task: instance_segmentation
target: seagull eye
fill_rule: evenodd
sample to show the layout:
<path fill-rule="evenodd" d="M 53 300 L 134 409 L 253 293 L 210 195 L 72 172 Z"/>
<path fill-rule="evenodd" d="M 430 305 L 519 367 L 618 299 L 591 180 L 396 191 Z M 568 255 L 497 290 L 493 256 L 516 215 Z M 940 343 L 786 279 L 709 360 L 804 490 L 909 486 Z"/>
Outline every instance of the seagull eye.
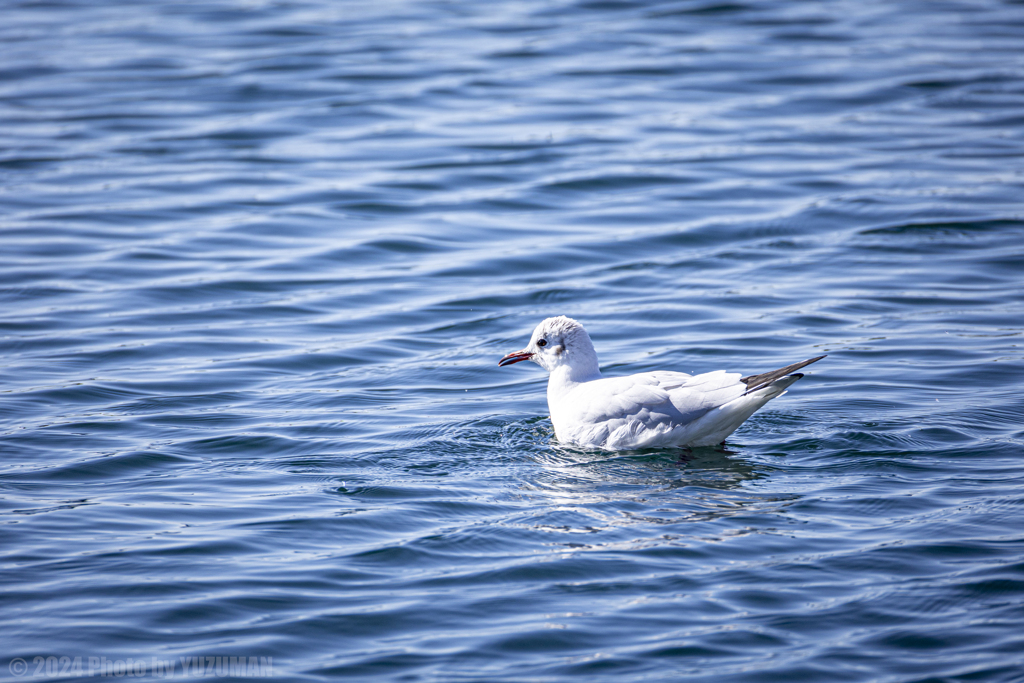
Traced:
<path fill-rule="evenodd" d="M 547 345 L 547 341 L 545 339 L 542 339 L 538 340 L 537 344 L 539 347 L 543 347 Z"/>

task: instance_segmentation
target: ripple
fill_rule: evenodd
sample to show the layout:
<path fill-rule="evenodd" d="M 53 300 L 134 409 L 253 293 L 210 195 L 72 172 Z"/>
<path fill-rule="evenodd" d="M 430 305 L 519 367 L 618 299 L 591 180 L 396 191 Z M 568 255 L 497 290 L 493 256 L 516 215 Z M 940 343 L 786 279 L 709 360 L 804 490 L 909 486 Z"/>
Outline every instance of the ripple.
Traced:
<path fill-rule="evenodd" d="M 842 5 L 690 1 L 379 5 L 311 3 L 112 5 L 14 2 L 0 30 L 7 53 L 0 75 L 0 204 L 5 210 L 0 257 L 0 524 L 7 591 L 7 656 L 273 657 L 278 678 L 587 679 L 848 680 L 1012 679 L 1019 666 L 1021 429 L 1021 291 L 1019 6 L 987 0 L 950 12 L 919 2 Z M 559 446 L 547 415 L 543 373 L 535 367 L 496 368 L 496 359 L 525 342 L 538 319 L 563 312 L 587 323 L 607 375 L 654 369 L 751 371 L 826 352 L 829 360 L 740 428 L 727 450 L 596 452 Z"/>

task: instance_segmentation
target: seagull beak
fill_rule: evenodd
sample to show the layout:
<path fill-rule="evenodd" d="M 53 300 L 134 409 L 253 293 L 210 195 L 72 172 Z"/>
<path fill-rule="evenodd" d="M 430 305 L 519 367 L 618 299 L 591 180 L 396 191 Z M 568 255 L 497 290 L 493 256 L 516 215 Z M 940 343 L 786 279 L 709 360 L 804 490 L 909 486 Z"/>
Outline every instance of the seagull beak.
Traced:
<path fill-rule="evenodd" d="M 498 363 L 499 366 L 504 366 L 527 360 L 529 360 L 534 354 L 524 350 L 522 351 L 513 352 L 504 356 Z"/>

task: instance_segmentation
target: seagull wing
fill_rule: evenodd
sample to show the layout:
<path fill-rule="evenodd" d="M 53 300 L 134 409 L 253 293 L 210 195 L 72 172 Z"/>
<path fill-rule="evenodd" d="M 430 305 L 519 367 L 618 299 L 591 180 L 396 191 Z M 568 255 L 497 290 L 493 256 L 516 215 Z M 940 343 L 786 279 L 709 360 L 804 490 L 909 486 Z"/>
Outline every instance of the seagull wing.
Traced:
<path fill-rule="evenodd" d="M 562 398 L 552 416 L 559 438 L 585 446 L 610 447 L 639 447 L 671 444 L 677 441 L 679 431 L 714 409 L 742 395 L 748 387 L 739 381 L 740 374 L 721 371 L 692 376 L 682 373 L 658 371 L 623 377 L 602 379 L 583 384 Z"/>

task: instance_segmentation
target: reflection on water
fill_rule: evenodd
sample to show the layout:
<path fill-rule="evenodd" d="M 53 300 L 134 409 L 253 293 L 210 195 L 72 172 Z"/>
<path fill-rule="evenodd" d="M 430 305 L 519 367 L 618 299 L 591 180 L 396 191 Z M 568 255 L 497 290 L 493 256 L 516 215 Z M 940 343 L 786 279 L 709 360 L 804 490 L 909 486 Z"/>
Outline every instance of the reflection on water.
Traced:
<path fill-rule="evenodd" d="M 657 450 L 612 453 L 567 447 L 552 442 L 529 453 L 529 460 L 538 466 L 527 481 L 520 481 L 514 499 L 530 503 L 538 511 L 517 523 L 555 536 L 548 542 L 580 550 L 644 548 L 681 544 L 694 537 L 704 542 L 721 532 L 709 533 L 707 524 L 726 518 L 742 516 L 761 520 L 740 533 L 756 532 L 758 525 L 776 526 L 779 507 L 797 496 L 761 493 L 747 485 L 768 476 L 770 468 L 747 460 L 740 449 L 731 452 L 713 448 Z M 589 534 L 594 537 L 585 541 L 572 535 Z"/>
<path fill-rule="evenodd" d="M 682 449 L 651 449 L 613 453 L 582 450 L 552 442 L 549 449 L 532 454 L 532 459 L 544 468 L 544 476 L 538 479 L 556 489 L 574 488 L 581 493 L 595 490 L 606 484 L 632 486 L 645 490 L 663 490 L 691 486 L 725 490 L 738 488 L 745 482 L 753 481 L 766 476 L 763 471 L 748 463 L 742 458 L 742 450 L 732 447 L 728 450 L 712 448 Z"/>

